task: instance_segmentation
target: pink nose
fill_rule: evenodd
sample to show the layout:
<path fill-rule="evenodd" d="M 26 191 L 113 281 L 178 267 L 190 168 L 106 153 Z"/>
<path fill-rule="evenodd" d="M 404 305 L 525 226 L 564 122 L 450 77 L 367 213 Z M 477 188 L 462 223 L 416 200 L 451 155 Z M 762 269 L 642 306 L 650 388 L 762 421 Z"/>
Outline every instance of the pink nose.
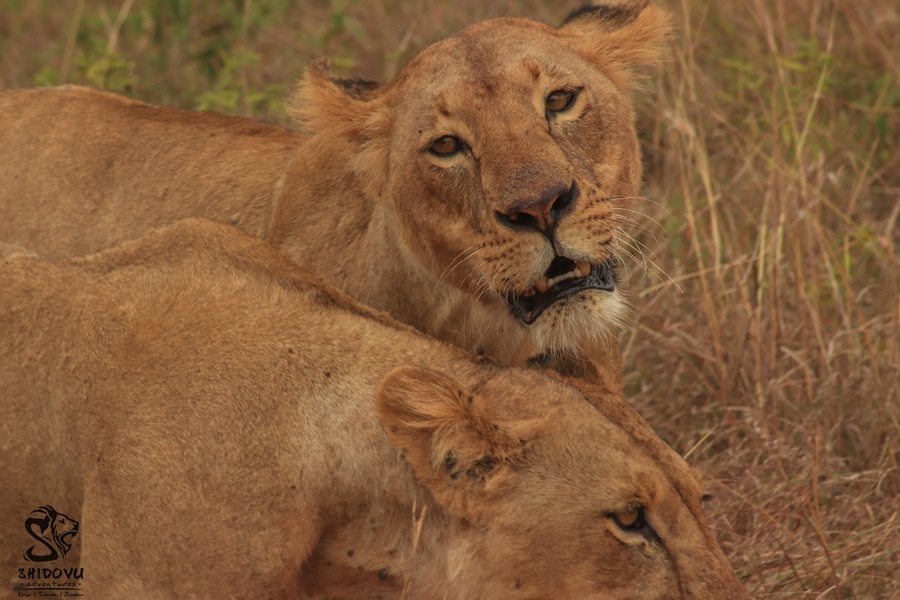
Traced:
<path fill-rule="evenodd" d="M 524 200 L 514 203 L 497 215 L 501 221 L 511 226 L 533 229 L 549 235 L 562 216 L 567 213 L 574 203 L 576 194 L 576 185 L 558 184 L 547 190 L 537 199 Z"/>

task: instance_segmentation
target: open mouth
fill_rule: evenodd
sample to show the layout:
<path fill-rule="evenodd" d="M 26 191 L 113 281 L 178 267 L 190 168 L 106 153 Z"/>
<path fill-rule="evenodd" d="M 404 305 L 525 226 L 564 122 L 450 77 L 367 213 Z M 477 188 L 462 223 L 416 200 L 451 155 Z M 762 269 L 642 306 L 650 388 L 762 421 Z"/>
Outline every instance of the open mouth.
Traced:
<path fill-rule="evenodd" d="M 548 308 L 557 301 L 585 290 L 594 289 L 611 292 L 615 290 L 614 263 L 611 259 L 599 265 L 592 265 L 586 262 L 577 263 L 569 258 L 557 256 L 551 263 L 547 271 L 536 283 L 534 287 L 523 294 L 509 297 L 512 312 L 526 324 L 532 324 Z"/>

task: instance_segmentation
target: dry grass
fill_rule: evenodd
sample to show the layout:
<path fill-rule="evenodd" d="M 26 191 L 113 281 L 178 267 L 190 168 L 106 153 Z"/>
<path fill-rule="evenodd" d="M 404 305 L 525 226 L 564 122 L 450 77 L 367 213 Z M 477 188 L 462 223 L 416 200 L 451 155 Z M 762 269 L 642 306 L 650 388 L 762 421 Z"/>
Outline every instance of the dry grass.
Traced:
<path fill-rule="evenodd" d="M 647 168 L 647 200 L 636 204 L 635 243 L 647 261 L 630 265 L 635 314 L 624 336 L 630 396 L 663 437 L 705 471 L 716 498 L 713 517 L 724 546 L 749 589 L 759 598 L 900 598 L 900 168 L 900 14 L 896 0 L 719 0 L 668 0 L 681 30 L 670 64 L 640 102 Z M 388 79 L 417 48 L 476 19 L 496 14 L 526 15 L 557 23 L 578 2 L 500 1 L 487 8 L 475 0 L 425 2 L 334 0 L 330 2 L 141 0 L 73 0 L 64 11 L 56 0 L 0 0 L 0 88 L 66 81 L 99 84 L 154 102 L 212 108 L 284 123 L 281 95 L 312 56 L 329 54 L 340 69 L 367 77 Z"/>
<path fill-rule="evenodd" d="M 636 375 L 634 397 L 662 435 L 719 481 L 717 514 L 724 542 L 743 580 L 760 597 L 900 598 L 900 286 L 900 176 L 900 69 L 900 16 L 897 3 L 877 0 L 849 3 L 808 0 L 780 4 L 757 1 L 706 3 L 685 1 L 676 6 L 683 30 L 676 55 L 644 112 L 649 164 L 647 194 L 662 205 L 645 209 L 666 231 L 660 242 L 641 238 L 678 290 L 661 274 L 659 286 L 633 280 L 641 313 L 630 336 L 629 365 Z"/>

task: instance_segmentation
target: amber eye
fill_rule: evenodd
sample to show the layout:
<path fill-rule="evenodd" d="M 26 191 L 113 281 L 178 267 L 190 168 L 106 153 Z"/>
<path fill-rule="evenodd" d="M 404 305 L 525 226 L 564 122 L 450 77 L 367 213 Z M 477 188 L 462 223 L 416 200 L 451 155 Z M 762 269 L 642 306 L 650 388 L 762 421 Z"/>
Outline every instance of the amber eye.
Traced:
<path fill-rule="evenodd" d="M 646 525 L 642 507 L 630 507 L 610 515 L 619 527 L 623 529 L 630 530 L 640 529 Z"/>
<path fill-rule="evenodd" d="M 576 92 L 569 90 L 558 90 L 551 93 L 547 98 L 545 102 L 545 107 L 548 113 L 555 113 L 562 112 L 570 108 L 573 103 L 576 96 Z"/>
<path fill-rule="evenodd" d="M 434 154 L 440 156 L 449 156 L 454 154 L 460 150 L 461 144 L 460 140 L 453 136 L 443 136 L 432 143 L 428 150 Z"/>

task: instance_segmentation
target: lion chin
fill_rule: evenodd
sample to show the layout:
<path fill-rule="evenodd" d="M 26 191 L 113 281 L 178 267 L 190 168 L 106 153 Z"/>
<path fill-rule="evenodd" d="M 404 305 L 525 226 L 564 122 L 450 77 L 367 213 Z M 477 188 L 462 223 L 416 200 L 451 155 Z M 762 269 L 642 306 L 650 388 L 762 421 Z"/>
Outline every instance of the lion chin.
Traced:
<path fill-rule="evenodd" d="M 616 327 L 620 325 L 626 312 L 625 305 L 618 291 L 599 291 L 590 289 L 557 301 L 547 309 L 541 317 L 532 326 L 536 346 L 543 349 L 544 353 L 561 358 L 569 357 L 593 344 L 611 343 L 616 333 Z"/>
<path fill-rule="evenodd" d="M 556 256 L 544 274 L 531 289 L 523 294 L 511 294 L 506 299 L 513 317 L 517 318 L 530 332 L 534 339 L 535 346 L 545 353 L 556 355 L 574 354 L 598 340 L 609 343 L 611 335 L 621 322 L 624 311 L 624 305 L 616 285 L 616 262 L 611 259 L 596 266 L 586 261 L 578 262 L 562 256 Z"/>

